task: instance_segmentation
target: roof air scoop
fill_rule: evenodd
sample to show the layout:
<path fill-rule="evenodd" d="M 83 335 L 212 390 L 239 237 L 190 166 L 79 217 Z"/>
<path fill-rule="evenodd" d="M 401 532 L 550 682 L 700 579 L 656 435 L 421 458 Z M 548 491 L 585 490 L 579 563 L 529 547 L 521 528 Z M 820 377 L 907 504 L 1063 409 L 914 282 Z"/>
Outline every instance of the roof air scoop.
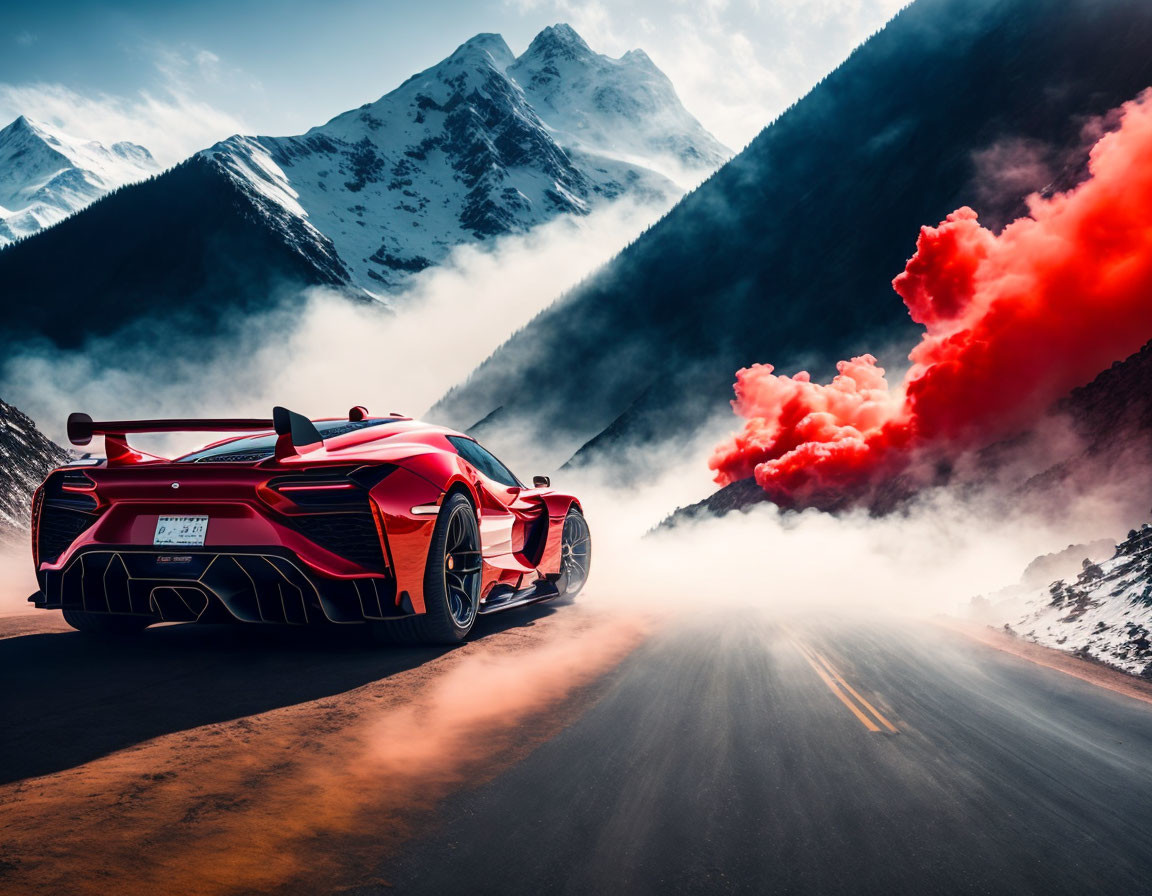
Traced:
<path fill-rule="evenodd" d="M 279 437 L 276 452 L 277 457 L 313 450 L 322 446 L 323 438 L 313 423 L 306 417 L 283 407 L 278 406 L 273 408 L 273 428 Z M 282 448 L 292 447 L 292 451 L 282 452 Z"/>
<path fill-rule="evenodd" d="M 349 410 L 348 416 L 349 422 L 360 422 L 365 420 L 369 417 L 369 413 L 366 407 L 362 406 L 355 406 Z"/>

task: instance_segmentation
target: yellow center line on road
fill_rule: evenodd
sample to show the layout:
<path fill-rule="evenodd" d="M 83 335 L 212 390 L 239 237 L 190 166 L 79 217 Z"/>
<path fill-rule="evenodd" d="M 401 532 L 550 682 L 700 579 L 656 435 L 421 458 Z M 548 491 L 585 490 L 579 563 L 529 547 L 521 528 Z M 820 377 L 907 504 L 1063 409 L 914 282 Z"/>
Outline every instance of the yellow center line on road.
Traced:
<path fill-rule="evenodd" d="M 880 728 L 857 707 L 844 693 L 834 681 L 799 642 L 794 640 L 793 643 L 801 654 L 830 690 L 857 718 L 869 731 L 879 732 Z"/>
<path fill-rule="evenodd" d="M 827 659 L 816 650 L 803 644 L 795 637 L 790 635 L 789 639 L 830 690 L 856 717 L 869 731 L 880 732 L 877 721 L 892 733 L 899 733 L 899 729 L 894 725 L 857 691 L 853 688 Z M 850 698 L 849 694 L 857 700 L 859 705 Z M 865 711 L 871 714 L 875 719 L 869 717 Z"/>
<path fill-rule="evenodd" d="M 882 724 L 893 733 L 898 733 L 898 729 L 889 721 L 867 700 L 854 689 L 840 674 L 825 657 L 813 648 L 811 649 L 816 658 L 827 670 L 834 680 L 849 692 L 866 709 Z"/>

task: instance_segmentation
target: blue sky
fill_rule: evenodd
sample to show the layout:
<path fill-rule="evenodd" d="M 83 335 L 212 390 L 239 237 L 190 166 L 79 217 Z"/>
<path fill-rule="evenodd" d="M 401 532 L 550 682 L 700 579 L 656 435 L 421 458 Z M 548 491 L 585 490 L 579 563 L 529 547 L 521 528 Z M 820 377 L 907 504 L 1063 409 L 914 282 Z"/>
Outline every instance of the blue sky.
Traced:
<path fill-rule="evenodd" d="M 890 17 L 904 0 L 474 0 L 331 0 L 327 3 L 257 0 L 201 0 L 197 3 L 124 0 L 0 4 L 0 123 L 23 113 L 102 140 L 133 139 L 148 145 L 165 164 L 237 131 L 276 134 L 299 133 L 349 108 L 378 98 L 415 72 L 435 63 L 481 30 L 500 32 L 518 53 L 543 26 L 564 20 L 572 24 L 596 50 L 614 55 L 641 46 L 672 79 L 687 107 L 722 140 L 736 149 Z"/>

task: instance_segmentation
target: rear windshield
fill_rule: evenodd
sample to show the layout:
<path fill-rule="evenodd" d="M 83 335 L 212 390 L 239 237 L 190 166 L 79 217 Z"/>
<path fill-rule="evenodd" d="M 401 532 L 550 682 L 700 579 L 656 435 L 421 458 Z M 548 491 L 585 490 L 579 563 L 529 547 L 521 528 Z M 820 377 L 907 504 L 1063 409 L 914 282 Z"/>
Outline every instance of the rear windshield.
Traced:
<path fill-rule="evenodd" d="M 186 455 L 175 461 L 181 463 L 214 462 L 256 462 L 273 456 L 277 437 L 274 433 L 243 437 L 223 444 Z M 331 438 L 374 426 L 395 422 L 397 418 L 358 421 L 339 420 L 314 422 L 316 428 L 324 438 Z"/>

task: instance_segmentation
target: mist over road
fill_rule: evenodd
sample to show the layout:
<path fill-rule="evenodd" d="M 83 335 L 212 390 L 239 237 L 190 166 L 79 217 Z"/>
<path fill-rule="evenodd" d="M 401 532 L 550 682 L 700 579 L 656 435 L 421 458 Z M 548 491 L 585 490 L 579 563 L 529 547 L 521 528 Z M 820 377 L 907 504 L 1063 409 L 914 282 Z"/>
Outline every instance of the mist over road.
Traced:
<path fill-rule="evenodd" d="M 127 648 L 96 644 L 43 616 L 0 619 L 0 670 L 4 723 L 0 744 L 0 889 L 7 893 L 74 892 L 181 893 L 1024 893 L 1147 892 L 1152 869 L 1152 706 L 925 623 L 774 617 L 736 610 L 651 627 L 579 602 L 495 617 L 458 651 L 381 650 L 343 636 L 190 626 L 161 627 Z"/>
<path fill-rule="evenodd" d="M 447 804 L 443 827 L 382 868 L 382 876 L 403 893 L 452 892 L 453 882 L 468 881 L 477 893 L 1038 893 L 1149 892 L 1152 872 L 1152 706 L 927 625 L 777 623 L 743 617 L 691 624 L 656 637 L 626 661 L 610 692 L 582 718 L 496 780 Z"/>

